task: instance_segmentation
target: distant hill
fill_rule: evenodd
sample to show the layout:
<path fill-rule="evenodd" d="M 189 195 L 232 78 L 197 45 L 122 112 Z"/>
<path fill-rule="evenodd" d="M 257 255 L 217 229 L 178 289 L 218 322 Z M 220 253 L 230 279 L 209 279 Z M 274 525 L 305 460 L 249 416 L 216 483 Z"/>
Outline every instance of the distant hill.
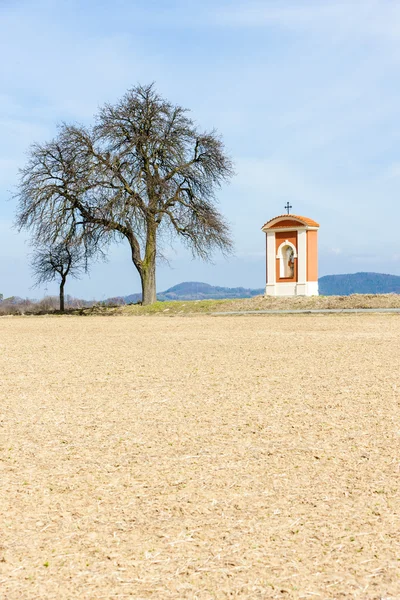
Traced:
<path fill-rule="evenodd" d="M 249 289 L 241 287 L 235 288 L 230 288 L 210 285 L 206 283 L 198 282 L 184 282 L 170 288 L 163 292 L 157 294 L 157 300 L 164 301 L 176 300 L 185 301 L 207 299 L 222 299 L 245 298 L 250 298 L 264 293 L 264 288 L 256 289 Z M 124 297 L 123 300 L 127 303 L 135 303 L 141 301 L 141 293 L 136 293 Z"/>
<path fill-rule="evenodd" d="M 172 287 L 158 295 L 161 300 L 184 300 L 203 299 L 248 298 L 264 293 L 264 289 L 247 289 L 242 287 L 230 288 L 210 285 L 205 283 L 197 282 L 185 282 Z"/>
<path fill-rule="evenodd" d="M 346 296 L 352 294 L 372 294 L 395 293 L 400 294 L 400 276 L 379 273 L 361 272 L 360 273 L 322 276 L 319 280 L 319 293 L 322 295 L 337 295 Z"/>

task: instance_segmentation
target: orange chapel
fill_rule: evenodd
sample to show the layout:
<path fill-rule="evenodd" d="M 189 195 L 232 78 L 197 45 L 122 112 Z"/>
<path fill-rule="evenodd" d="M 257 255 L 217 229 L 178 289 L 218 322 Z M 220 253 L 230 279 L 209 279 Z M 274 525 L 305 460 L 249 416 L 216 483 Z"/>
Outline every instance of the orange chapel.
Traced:
<path fill-rule="evenodd" d="M 288 214 L 278 216 L 265 223 L 262 229 L 266 234 L 266 295 L 279 296 L 309 296 L 318 295 L 318 234 L 319 224 L 310 218 L 288 213 L 291 206 L 287 205 Z"/>

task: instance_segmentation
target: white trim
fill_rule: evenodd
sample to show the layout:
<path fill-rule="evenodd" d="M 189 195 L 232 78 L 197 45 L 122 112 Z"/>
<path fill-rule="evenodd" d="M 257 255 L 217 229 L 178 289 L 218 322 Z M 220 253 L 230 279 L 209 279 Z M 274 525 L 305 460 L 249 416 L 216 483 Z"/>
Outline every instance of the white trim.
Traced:
<path fill-rule="evenodd" d="M 307 296 L 319 296 L 318 281 L 314 281 L 316 282 L 308 282 L 307 285 Z"/>
<path fill-rule="evenodd" d="M 285 240 L 285 241 L 281 243 L 277 250 L 276 258 L 279 259 L 283 258 L 282 253 L 282 251 L 283 247 L 287 246 L 291 247 L 294 253 L 294 258 L 297 258 L 297 252 L 296 248 L 294 244 L 287 240 Z"/>
<path fill-rule="evenodd" d="M 276 271 L 275 248 L 276 243 L 275 238 L 275 231 L 266 231 L 267 240 L 266 244 L 267 258 L 267 284 L 275 284 L 276 280 Z"/>
<path fill-rule="evenodd" d="M 265 294 L 266 296 L 271 295 L 269 296 L 273 296 L 277 295 L 275 293 L 276 284 L 274 283 L 272 284 L 267 284 L 265 290 Z"/>
<path fill-rule="evenodd" d="M 318 296 L 318 282 L 308 282 L 304 284 L 299 284 L 295 282 L 279 282 L 274 284 L 267 284 L 265 290 L 265 296 L 285 296 L 289 297 L 298 296 Z"/>
<path fill-rule="evenodd" d="M 297 294 L 297 286 L 296 282 L 280 282 L 276 284 L 275 289 L 275 295 L 278 296 L 296 296 Z"/>
<path fill-rule="evenodd" d="M 319 227 L 312 226 L 308 226 L 300 225 L 299 227 L 293 226 L 289 227 L 275 228 L 272 229 L 268 227 L 262 229 L 265 233 L 272 230 L 272 231 L 277 232 L 284 232 L 297 231 L 301 229 L 310 230 L 314 230 L 318 231 Z"/>
<path fill-rule="evenodd" d="M 307 283 L 298 283 L 296 290 L 296 295 L 301 296 L 307 296 Z"/>
<path fill-rule="evenodd" d="M 298 246 L 298 274 L 297 278 L 299 284 L 306 284 L 307 278 L 307 233 L 305 229 L 298 232 L 298 238 L 297 242 Z"/>

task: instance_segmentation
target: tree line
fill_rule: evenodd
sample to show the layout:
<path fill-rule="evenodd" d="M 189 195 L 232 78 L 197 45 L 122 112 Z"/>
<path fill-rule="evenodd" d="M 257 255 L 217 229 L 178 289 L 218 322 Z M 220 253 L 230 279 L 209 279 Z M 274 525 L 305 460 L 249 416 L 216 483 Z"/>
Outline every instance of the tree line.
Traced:
<path fill-rule="evenodd" d="M 110 243 L 128 240 L 132 261 L 140 276 L 143 305 L 156 302 L 156 263 L 166 243 L 177 237 L 198 257 L 208 260 L 216 249 L 228 254 L 233 249 L 229 226 L 217 207 L 216 191 L 233 176 L 233 164 L 217 131 L 200 131 L 188 114 L 188 110 L 173 104 L 160 96 L 153 84 L 145 86 L 139 85 L 128 91 L 118 103 L 104 105 L 96 115 L 92 126 L 60 124 L 56 138 L 46 143 L 33 145 L 29 150 L 27 163 L 21 171 L 17 191 L 17 226 L 30 232 L 34 250 L 31 262 L 37 285 L 58 277 L 60 285 L 60 309 L 64 311 L 64 287 L 67 276 L 77 276 L 88 269 L 91 261 L 100 256 L 106 256 Z"/>

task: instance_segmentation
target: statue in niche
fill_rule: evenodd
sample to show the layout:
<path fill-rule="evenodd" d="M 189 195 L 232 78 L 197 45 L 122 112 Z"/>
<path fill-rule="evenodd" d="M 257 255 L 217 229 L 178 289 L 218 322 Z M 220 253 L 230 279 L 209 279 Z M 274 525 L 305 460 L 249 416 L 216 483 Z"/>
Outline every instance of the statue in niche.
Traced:
<path fill-rule="evenodd" d="M 285 252 L 286 256 L 285 273 L 285 277 L 289 278 L 293 278 L 294 276 L 294 251 L 291 247 L 287 247 Z"/>

